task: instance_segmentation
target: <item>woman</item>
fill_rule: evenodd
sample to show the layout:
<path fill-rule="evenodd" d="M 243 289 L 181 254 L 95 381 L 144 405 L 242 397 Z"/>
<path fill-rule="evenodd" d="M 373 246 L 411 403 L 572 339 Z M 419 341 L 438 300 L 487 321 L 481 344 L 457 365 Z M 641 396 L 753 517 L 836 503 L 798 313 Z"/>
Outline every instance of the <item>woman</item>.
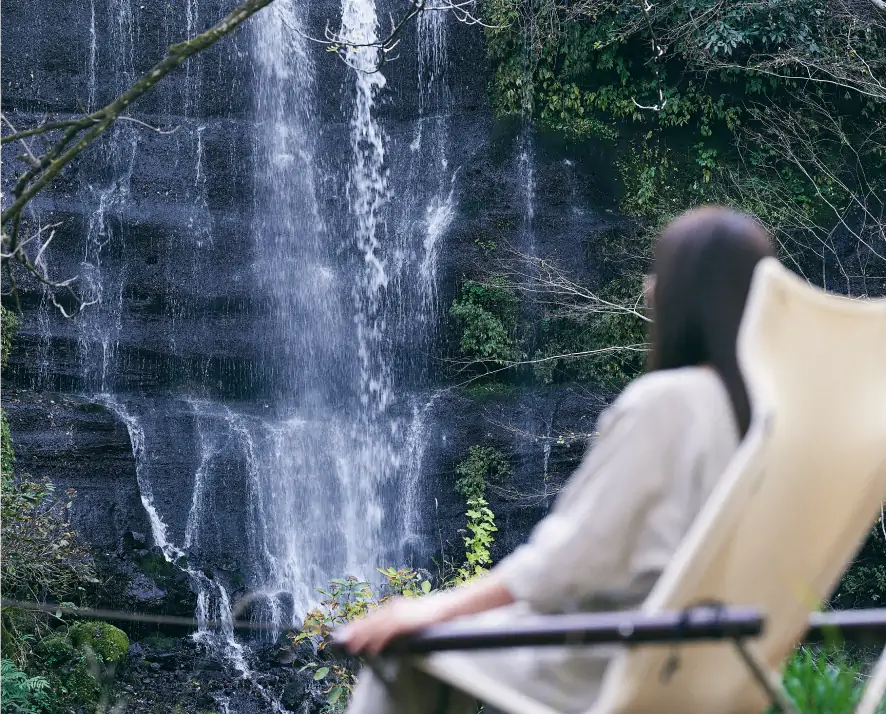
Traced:
<path fill-rule="evenodd" d="M 508 621 L 532 612 L 556 613 L 636 607 L 644 600 L 710 494 L 750 424 L 750 404 L 737 362 L 736 339 L 754 268 L 761 259 L 773 254 L 769 238 L 753 219 L 725 208 L 707 207 L 683 215 L 668 226 L 655 245 L 652 274 L 646 287 L 654 317 L 650 335 L 651 349 L 648 374 L 634 381 L 600 418 L 598 440 L 558 498 L 549 515 L 536 526 L 529 540 L 478 581 L 457 589 L 419 599 L 396 599 L 338 633 L 351 654 L 376 654 L 394 637 L 457 617 L 476 616 L 481 622 Z M 433 655 L 472 666 L 565 713 L 586 711 L 597 696 L 603 674 L 617 648 L 547 648 Z M 470 712 L 475 705 L 467 695 L 451 691 L 406 663 L 384 662 L 386 683 L 365 671 L 354 693 L 349 710 L 354 714 Z"/>

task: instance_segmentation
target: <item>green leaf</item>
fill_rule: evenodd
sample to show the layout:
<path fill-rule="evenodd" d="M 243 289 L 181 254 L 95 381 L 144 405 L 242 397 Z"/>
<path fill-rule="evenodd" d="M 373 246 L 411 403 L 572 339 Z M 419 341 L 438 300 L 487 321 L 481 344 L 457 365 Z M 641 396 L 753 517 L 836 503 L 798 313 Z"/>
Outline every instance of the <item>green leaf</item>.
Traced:
<path fill-rule="evenodd" d="M 329 672 L 329 667 L 321 667 L 314 673 L 313 679 L 316 681 L 322 680 Z"/>
<path fill-rule="evenodd" d="M 424 580 L 421 584 L 421 589 L 424 594 L 426 594 L 430 593 L 432 589 L 432 585 L 431 584 L 428 580 Z"/>
<path fill-rule="evenodd" d="M 335 687 L 331 690 L 327 696 L 327 702 L 329 705 L 333 705 L 339 700 L 341 696 L 344 692 L 344 687 L 340 685 Z"/>

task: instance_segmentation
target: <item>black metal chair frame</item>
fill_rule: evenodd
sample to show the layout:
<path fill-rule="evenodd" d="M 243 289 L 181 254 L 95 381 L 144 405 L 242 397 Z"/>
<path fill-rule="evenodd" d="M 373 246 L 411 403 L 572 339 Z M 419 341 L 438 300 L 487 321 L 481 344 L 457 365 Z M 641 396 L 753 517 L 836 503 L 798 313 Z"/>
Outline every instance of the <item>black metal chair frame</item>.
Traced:
<path fill-rule="evenodd" d="M 765 631 L 765 616 L 755 608 L 702 605 L 682 611 L 647 614 L 636 611 L 550 615 L 537 615 L 516 624 L 480 627 L 455 622 L 436 625 L 410 636 L 396 639 L 385 649 L 384 654 L 396 656 L 423 655 L 444 651 L 553 646 L 571 646 L 600 644 L 645 645 L 676 645 L 695 642 L 731 641 L 755 680 L 765 691 L 779 712 L 795 712 L 795 708 L 780 689 L 773 683 L 747 647 L 747 642 Z M 827 641 L 835 636 L 853 639 L 862 636 L 886 643 L 886 608 L 878 609 L 817 612 L 811 614 L 806 640 Z M 677 649 L 662 677 L 669 677 L 680 663 Z"/>

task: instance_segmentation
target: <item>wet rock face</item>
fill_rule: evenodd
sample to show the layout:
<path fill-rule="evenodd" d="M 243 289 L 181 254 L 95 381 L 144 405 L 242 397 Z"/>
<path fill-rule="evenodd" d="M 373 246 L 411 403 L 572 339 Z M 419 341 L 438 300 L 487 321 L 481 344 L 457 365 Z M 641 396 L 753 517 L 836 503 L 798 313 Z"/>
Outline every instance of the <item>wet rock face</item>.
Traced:
<path fill-rule="evenodd" d="M 154 633 L 131 645 L 125 667 L 119 673 L 114 703 L 122 706 L 122 710 L 161 714 L 176 711 L 199 714 L 227 709 L 245 714 L 265 714 L 271 706 L 268 695 L 287 711 L 311 714 L 322 712 L 326 704 L 322 683 L 313 681 L 313 669 L 300 671 L 305 664 L 317 660 L 313 652 L 300 648 L 286 664 L 280 664 L 279 652 L 288 651 L 287 642 L 282 640 L 259 649 L 255 654 L 257 668 L 261 671 L 252 678 L 245 678 L 228 664 L 222 663 L 204 646 L 188 638 L 173 638 Z"/>
<path fill-rule="evenodd" d="M 125 424 L 104 405 L 68 394 L 40 393 L 14 389 L 3 389 L 3 408 L 8 418 L 16 452 L 16 471 L 40 478 L 49 478 L 58 489 L 73 489 L 75 493 L 70 514 L 79 536 L 94 554 L 99 583 L 89 597 L 90 605 L 116 610 L 192 617 L 197 603 L 187 578 L 179 569 L 170 566 L 150 543 L 150 524 L 141 498 L 129 433 Z M 144 628 L 130 622 L 125 629 L 136 634 Z"/>
<path fill-rule="evenodd" d="M 186 565 L 224 585 L 235 601 L 257 590 L 264 572 L 253 508 L 261 463 L 252 439 L 272 418 L 286 388 L 310 391 L 311 384 L 286 385 L 287 371 L 316 356 L 288 352 L 280 339 L 281 311 L 296 336 L 317 321 L 316 303 L 327 299 L 348 306 L 364 257 L 347 244 L 351 157 L 353 77 L 329 52 L 313 54 L 317 214 L 327 220 L 328 260 L 305 266 L 306 273 L 328 270 L 334 282 L 326 293 L 281 310 L 268 272 L 274 240 L 261 234 L 263 214 L 297 198 L 289 195 L 262 201 L 269 116 L 257 115 L 257 76 L 262 73 L 260 23 L 257 18 L 176 72 L 131 108 L 135 118 L 176 132 L 162 135 L 123 121 L 58 178 L 35 203 L 43 222 L 61 222 L 49 256 L 54 276 L 79 275 L 85 290 L 101 301 L 71 321 L 59 316 L 36 285 L 22 284 L 23 325 L 4 379 L 3 398 L 21 468 L 78 491 L 72 515 L 81 536 L 95 548 L 105 587 L 96 604 L 129 611 L 193 616 L 197 607 L 193 579 L 163 557 L 144 504 L 146 496 L 163 518 L 168 541 L 183 552 Z M 457 342 L 446 312 L 462 281 L 494 266 L 485 244 L 561 258 L 584 280 L 596 281 L 595 240 L 621 223 L 615 213 L 612 158 L 592 143 L 572 145 L 553 135 L 527 131 L 519 120 L 495 120 L 485 97 L 489 76 L 480 28 L 448 22 L 444 83 L 432 97 L 420 86 L 418 32 L 410 28 L 384 72 L 387 82 L 372 110 L 385 138 L 388 197 L 379 237 L 389 244 L 407 243 L 420 255 L 436 207 L 425 189 L 440 178 L 452 208 L 435 250 L 433 299 L 421 304 L 401 300 L 416 272 L 397 274 L 394 268 L 417 257 L 390 250 L 392 278 L 378 300 L 387 318 L 383 348 L 395 378 L 392 410 L 406 425 L 413 403 L 428 404 L 407 539 L 401 564 L 433 569 L 442 555 L 457 562 L 463 555 L 464 500 L 454 491 L 456 465 L 473 445 L 494 445 L 511 464 L 511 476 L 487 495 L 500 527 L 493 555 L 499 559 L 524 539 L 577 463 L 606 396 L 582 389 L 515 386 L 487 400 L 444 391 L 449 379 L 440 359 Z M 166 46 L 208 26 L 236 4 L 230 0 L 93 0 L 88 3 L 10 0 L 3 5 L 3 110 L 17 126 L 32 126 L 47 112 L 63 117 L 106 103 L 161 57 Z M 180 700 L 186 711 L 213 710 L 219 701 L 231 701 L 233 711 L 259 710 L 228 661 L 214 658 L 168 627 L 160 632 L 178 638 L 146 642 L 154 626 L 126 625 L 136 642 L 126 693 L 146 711 L 167 711 Z M 292 712 L 317 697 L 317 688 L 289 665 L 273 664 L 257 641 L 250 660 Z M 328 20 L 337 27 L 341 4 L 325 0 L 302 4 L 307 30 L 320 37 Z M 331 337 L 311 346 L 330 361 L 358 352 L 354 338 L 333 344 Z M 412 313 L 425 315 L 428 341 L 418 344 Z M 379 18 L 399 9 L 394 1 L 379 3 Z M 276 171 L 289 159 L 282 150 L 270 158 Z"/>
<path fill-rule="evenodd" d="M 44 220 L 61 222 L 50 256 L 55 275 L 76 275 L 100 302 L 73 320 L 62 319 L 33 284 L 22 287 L 23 325 L 5 378 L 7 384 L 39 394 L 87 394 L 92 404 L 108 393 L 136 418 L 147 442 L 145 462 L 157 506 L 178 548 L 186 541 L 192 494 L 204 455 L 213 452 L 212 477 L 195 550 L 204 566 L 250 577 L 246 515 L 248 458 L 225 409 L 263 419 L 281 392 L 281 372 L 301 355 L 280 359 L 278 316 L 260 259 L 264 245 L 254 239 L 258 216 L 256 136 L 265 117 L 256 116 L 255 77 L 260 61 L 257 17 L 238 31 L 181 69 L 133 106 L 134 115 L 152 125 L 179 129 L 162 135 L 124 122 L 89 150 L 36 202 Z M 571 145 L 554 135 L 526 133 L 518 120 L 495 121 L 486 100 L 487 73 L 480 29 L 449 21 L 443 94 L 424 96 L 416 66 L 419 39 L 414 27 L 404 34 L 397 59 L 384 66 L 387 83 L 373 107 L 387 147 L 390 228 L 382 239 L 393 242 L 395 230 L 422 231 L 432 205 L 414 201 L 410 182 L 426 182 L 436 172 L 451 176 L 453 211 L 437 250 L 434 306 L 428 306 L 433 341 L 416 351 L 414 329 L 397 325 L 401 285 L 389 284 L 382 307 L 392 313 L 382 348 L 389 353 L 396 378 L 395 411 L 445 385 L 446 372 L 438 358 L 455 343 L 446 311 L 464 277 L 475 276 L 495 260 L 480 245 L 492 243 L 566 260 L 580 278 L 594 280 L 593 240 L 619 223 L 613 213 L 611 158 L 592 144 Z M 4 112 L 24 127 L 35 122 L 45 110 L 65 114 L 106 102 L 161 56 L 166 45 L 209 25 L 233 4 L 211 0 L 178 4 L 101 0 L 83 6 L 46 0 L 42 3 L 9 2 L 4 8 Z M 65 437 L 40 432 L 58 410 L 41 397 L 12 424 L 21 453 L 41 461 L 58 483 L 81 491 L 74 519 L 100 549 L 117 551 L 124 532 L 152 533 L 135 490 L 123 496 L 108 478 L 112 454 L 117 466 L 128 460 L 128 488 L 135 489 L 124 423 L 64 417 L 83 441 L 76 452 L 46 451 Z M 346 213 L 351 132 L 348 93 L 354 90 L 345 65 L 321 51 L 313 56 L 320 213 L 333 216 Z M 486 427 L 486 406 L 464 402 L 453 408 L 449 396 L 429 411 L 433 432 L 446 435 L 425 451 L 418 488 L 446 510 L 461 511 L 459 499 L 446 487 L 453 464 L 474 444 L 501 440 L 517 463 L 542 461 L 544 440 L 507 441 L 496 425 Z M 415 173 L 417 137 L 428 146 L 439 136 L 446 140 L 445 162 Z M 336 2 L 311 3 L 305 14 L 306 27 L 318 35 L 342 11 Z M 530 410 L 539 426 L 553 420 L 561 398 L 539 389 Z M 563 429 L 577 431 L 590 412 L 578 406 L 563 418 Z M 419 528 L 431 540 L 415 547 L 426 554 L 437 541 L 436 526 Z M 501 410 L 520 411 L 527 407 L 525 390 Z M 361 262 L 349 257 L 340 268 L 345 282 Z M 537 504 L 523 508 L 527 525 L 545 508 Z M 435 502 L 418 503 L 423 522 Z M 534 464 L 519 479 L 531 480 L 541 466 Z M 103 445 L 104 430 L 113 433 L 114 448 Z M 382 2 L 379 17 L 400 6 Z M 398 223 L 393 217 L 407 209 L 413 213 Z M 94 425 L 97 448 L 88 444 Z"/>
<path fill-rule="evenodd" d="M 121 549 L 125 532 L 132 529 L 147 531 L 150 526 L 139 496 L 132 450 L 126 426 L 102 405 L 67 394 L 39 393 L 4 388 L 2 403 L 9 420 L 17 457 L 15 469 L 39 477 L 48 477 L 58 486 L 75 489 L 77 493 L 72 509 L 72 518 L 93 547 L 104 553 L 116 553 Z"/>

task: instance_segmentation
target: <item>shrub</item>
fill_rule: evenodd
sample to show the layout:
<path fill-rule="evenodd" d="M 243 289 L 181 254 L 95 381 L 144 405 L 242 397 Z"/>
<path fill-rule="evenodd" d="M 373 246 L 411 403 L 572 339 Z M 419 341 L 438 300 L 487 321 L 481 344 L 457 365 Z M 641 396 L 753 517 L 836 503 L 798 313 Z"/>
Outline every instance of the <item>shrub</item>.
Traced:
<path fill-rule="evenodd" d="M 53 666 L 67 661 L 73 658 L 75 652 L 72 644 L 66 632 L 56 632 L 40 640 L 35 649 L 37 655 L 48 666 Z"/>
<path fill-rule="evenodd" d="M 0 474 L 11 474 L 14 465 L 15 457 L 14 450 L 12 445 L 10 431 L 5 413 L 0 409 Z"/>
<path fill-rule="evenodd" d="M 331 579 L 328 590 L 319 590 L 325 598 L 318 607 L 306 614 L 301 629 L 290 636 L 294 644 L 307 640 L 313 642 L 320 658 L 305 665 L 302 669 L 312 669 L 314 681 L 324 683 L 328 711 L 335 712 L 344 710 L 357 677 L 347 663 L 322 658 L 328 644 L 331 632 L 337 627 L 366 614 L 391 597 L 397 595 L 416 597 L 431 592 L 431 582 L 424 578 L 421 573 L 411 569 L 397 569 L 389 567 L 378 571 L 385 577 L 385 585 L 378 591 L 373 590 L 371 584 L 352 576 L 342 579 Z"/>
<path fill-rule="evenodd" d="M 456 481 L 455 489 L 469 501 L 484 498 L 487 484 L 501 481 L 510 474 L 510 466 L 507 460 L 499 450 L 488 446 L 471 446 L 467 458 L 458 463 L 455 470 L 458 477 Z"/>
<path fill-rule="evenodd" d="M 815 652 L 801 646 L 786 666 L 783 677 L 785 689 L 801 714 L 852 714 L 863 693 L 863 679 L 855 666 L 840 657 L 830 663 L 824 651 Z M 879 714 L 886 714 L 886 701 L 878 709 Z"/>
<path fill-rule="evenodd" d="M 82 582 L 95 582 L 93 562 L 90 556 L 80 545 L 68 517 L 73 491 L 66 491 L 64 500 L 56 494 L 53 484 L 46 478 L 35 478 L 28 475 L 14 476 L 5 472 L 2 476 L 2 495 L 0 501 L 0 529 L 2 529 L 3 557 L 0 567 L 0 582 L 5 593 L 43 600 L 51 596 L 61 598 L 75 593 Z"/>
<path fill-rule="evenodd" d="M 493 533 L 498 530 L 495 524 L 494 514 L 484 499 L 476 498 L 468 501 L 467 522 L 468 535 L 464 537 L 466 563 L 458 571 L 458 579 L 459 583 L 465 583 L 485 573 L 491 562 L 490 548 L 494 540 Z"/>
<path fill-rule="evenodd" d="M 98 658 L 93 655 L 82 654 L 78 661 L 63 682 L 63 690 L 64 699 L 77 704 L 97 702 L 101 695 L 101 684 L 99 680 L 101 674 L 101 670 Z"/>
<path fill-rule="evenodd" d="M 461 354 L 473 362 L 498 366 L 504 366 L 519 360 L 519 351 L 515 337 L 517 298 L 513 291 L 506 287 L 502 278 L 494 277 L 485 283 L 469 280 L 462 285 L 459 297 L 451 304 L 450 313 L 461 331 L 459 346 Z"/>

